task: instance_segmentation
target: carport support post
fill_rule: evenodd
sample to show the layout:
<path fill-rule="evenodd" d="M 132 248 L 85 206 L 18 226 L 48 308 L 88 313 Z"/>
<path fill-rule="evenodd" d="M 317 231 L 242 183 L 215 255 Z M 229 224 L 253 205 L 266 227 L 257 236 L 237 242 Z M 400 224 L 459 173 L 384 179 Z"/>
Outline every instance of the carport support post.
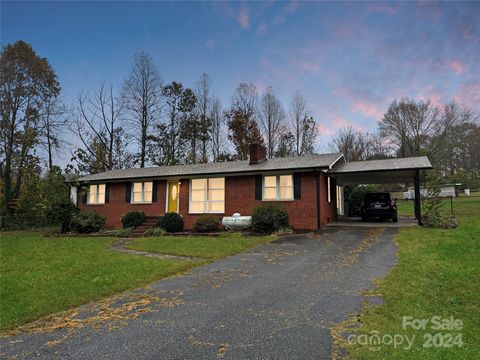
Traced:
<path fill-rule="evenodd" d="M 414 187 L 415 199 L 414 197 L 415 217 L 418 221 L 418 225 L 422 226 L 421 215 L 421 204 L 420 183 L 420 175 L 418 169 L 416 172 L 415 170 L 414 181 Z"/>

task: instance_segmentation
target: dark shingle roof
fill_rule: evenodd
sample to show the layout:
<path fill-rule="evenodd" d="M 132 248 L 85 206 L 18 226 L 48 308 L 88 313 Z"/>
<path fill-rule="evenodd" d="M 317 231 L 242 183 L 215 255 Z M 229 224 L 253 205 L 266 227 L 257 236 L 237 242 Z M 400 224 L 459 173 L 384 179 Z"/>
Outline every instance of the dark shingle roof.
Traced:
<path fill-rule="evenodd" d="M 338 174 L 345 173 L 366 172 L 370 171 L 395 170 L 412 170 L 431 169 L 432 166 L 427 156 L 421 156 L 419 157 L 414 157 L 400 158 L 376 160 L 362 161 L 348 162 L 339 164 L 332 170 L 329 172 Z"/>
<path fill-rule="evenodd" d="M 344 156 L 340 153 L 334 153 L 330 154 L 324 154 L 270 159 L 258 164 L 250 165 L 248 160 L 228 162 L 200 164 L 181 165 L 143 168 L 138 168 L 115 170 L 80 177 L 77 181 L 100 181 L 126 179 L 141 178 L 159 178 L 164 177 L 187 176 L 240 173 L 255 172 L 317 168 L 329 168 Z"/>

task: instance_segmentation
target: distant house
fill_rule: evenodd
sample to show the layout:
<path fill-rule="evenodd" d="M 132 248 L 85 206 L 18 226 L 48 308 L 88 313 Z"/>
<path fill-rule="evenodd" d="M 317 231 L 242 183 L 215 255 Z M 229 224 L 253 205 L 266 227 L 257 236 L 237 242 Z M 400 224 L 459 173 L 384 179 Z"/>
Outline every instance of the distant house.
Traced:
<path fill-rule="evenodd" d="M 455 184 L 445 184 L 440 186 L 440 192 L 439 197 L 456 197 L 459 195 L 459 191 L 458 187 L 462 185 L 461 183 L 457 183 Z M 409 187 L 407 192 L 403 192 L 403 198 L 406 199 L 414 199 L 415 197 L 414 187 Z M 422 197 L 428 196 L 428 189 L 421 187 L 420 189 L 420 193 Z"/>
<path fill-rule="evenodd" d="M 320 228 L 337 219 L 337 214 L 343 214 L 343 184 L 352 183 L 370 183 L 412 180 L 418 171 L 431 168 L 431 164 L 426 157 L 367 161 L 346 163 L 343 153 L 336 153 L 272 159 L 267 160 L 265 147 L 253 143 L 249 149 L 249 160 L 228 162 L 114 170 L 80 177 L 72 188 L 71 196 L 80 208 L 93 210 L 107 217 L 107 227 L 112 228 L 121 227 L 121 216 L 130 211 L 139 210 L 150 216 L 160 216 L 168 212 L 176 212 L 182 215 L 187 229 L 191 229 L 198 214 L 211 214 L 220 218 L 235 213 L 250 216 L 254 207 L 265 202 L 274 202 L 282 205 L 288 210 L 290 225 L 297 229 L 311 230 Z"/>

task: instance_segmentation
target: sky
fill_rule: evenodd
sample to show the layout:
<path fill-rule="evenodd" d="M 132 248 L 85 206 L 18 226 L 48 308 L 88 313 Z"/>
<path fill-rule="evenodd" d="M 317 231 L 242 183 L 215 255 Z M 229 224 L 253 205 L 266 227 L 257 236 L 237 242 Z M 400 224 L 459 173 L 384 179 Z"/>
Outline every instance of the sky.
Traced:
<path fill-rule="evenodd" d="M 130 70 L 134 54 L 143 51 L 151 54 L 165 82 L 178 81 L 189 87 L 193 87 L 202 73 L 207 73 L 212 80 L 214 92 L 227 108 L 233 92 L 240 82 L 253 82 L 260 92 L 272 85 L 287 111 L 293 91 L 302 90 L 320 130 L 318 151 L 326 151 L 331 137 L 341 128 L 349 125 L 363 132 L 375 131 L 378 122 L 392 100 L 407 96 L 416 99 L 429 99 L 437 105 L 454 101 L 469 107 L 480 115 L 480 2 L 282 2 L 278 1 L 254 2 L 125 2 L 106 1 L 86 2 L 63 1 L 9 2 L 1 1 L 0 6 L 1 15 L 0 38 L 1 46 L 21 39 L 29 43 L 40 56 L 46 57 L 57 72 L 65 101 L 71 102 L 80 91 L 94 91 L 102 80 L 119 89 Z"/>

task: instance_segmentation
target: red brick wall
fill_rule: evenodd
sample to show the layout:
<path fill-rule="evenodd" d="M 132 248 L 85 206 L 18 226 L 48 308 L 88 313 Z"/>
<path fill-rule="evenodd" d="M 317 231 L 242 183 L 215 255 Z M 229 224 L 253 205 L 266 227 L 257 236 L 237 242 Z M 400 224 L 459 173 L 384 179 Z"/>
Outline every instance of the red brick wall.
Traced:
<path fill-rule="evenodd" d="M 321 227 L 325 226 L 330 222 L 337 220 L 336 197 L 336 186 L 335 181 L 332 177 L 330 180 L 331 196 L 331 203 L 328 202 L 328 177 L 321 174 L 320 183 L 320 189 L 321 219 Z"/>
<path fill-rule="evenodd" d="M 86 209 L 92 209 L 107 217 L 107 228 L 121 227 L 120 217 L 127 212 L 137 210 L 142 211 L 151 216 L 159 216 L 165 214 L 166 181 L 160 181 L 158 187 L 157 202 L 150 204 L 131 204 L 125 203 L 125 183 L 110 184 L 110 200 L 108 204 L 102 205 L 80 205 Z M 301 200 L 275 202 L 283 205 L 289 213 L 290 225 L 297 229 L 312 230 L 317 229 L 316 190 L 316 178 L 314 172 L 306 172 L 301 174 Z M 229 216 L 236 212 L 246 215 L 251 215 L 253 208 L 263 202 L 255 199 L 255 176 L 249 176 L 231 176 L 225 178 L 225 214 L 218 214 L 220 219 L 224 216 Z M 327 203 L 327 177 L 322 174 L 320 178 L 321 184 L 320 202 L 321 206 L 321 227 L 336 219 L 336 200 L 334 179 L 331 179 L 332 193 L 331 203 Z M 179 198 L 179 212 L 183 216 L 186 229 L 191 229 L 198 215 L 188 214 L 189 204 L 189 179 L 181 179 Z"/>
<path fill-rule="evenodd" d="M 98 213 L 107 217 L 106 228 L 121 228 L 121 217 L 126 213 L 132 211 L 143 211 L 148 216 L 157 216 L 164 215 L 165 211 L 166 197 L 166 181 L 159 181 L 157 186 L 157 202 L 149 204 L 131 204 L 125 202 L 126 183 L 113 183 L 109 184 L 109 202 L 102 205 L 95 205 L 81 204 L 81 197 L 79 196 L 78 203 L 81 208 L 90 210 L 94 210 Z"/>

